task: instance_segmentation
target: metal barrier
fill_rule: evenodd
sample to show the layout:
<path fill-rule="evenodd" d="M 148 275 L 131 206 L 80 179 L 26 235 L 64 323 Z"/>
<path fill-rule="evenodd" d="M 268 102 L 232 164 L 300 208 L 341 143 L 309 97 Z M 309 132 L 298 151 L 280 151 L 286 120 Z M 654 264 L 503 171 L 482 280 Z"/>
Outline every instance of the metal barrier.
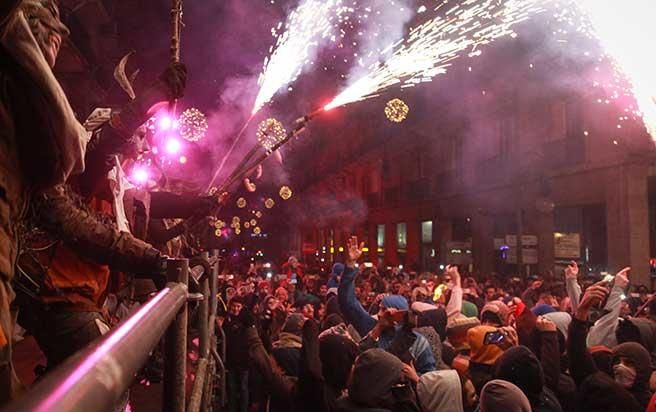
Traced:
<path fill-rule="evenodd" d="M 134 378 L 164 334 L 165 359 L 164 372 L 163 411 L 183 412 L 212 411 L 216 405 L 220 408 L 225 405 L 225 370 L 223 362 L 216 350 L 215 324 L 217 303 L 218 254 L 215 250 L 211 259 L 208 254 L 203 257 L 213 261 L 211 273 L 205 273 L 200 282 L 200 293 L 195 297 L 198 301 L 199 359 L 196 369 L 194 385 L 187 404 L 185 389 L 187 354 L 187 302 L 191 296 L 188 291 L 189 263 L 188 259 L 170 259 L 167 263 L 167 286 L 137 311 L 88 348 L 74 355 L 32 387 L 25 396 L 8 406 L 7 411 L 99 411 L 112 410 L 133 382 Z M 219 377 L 219 400 L 214 399 L 214 378 Z"/>

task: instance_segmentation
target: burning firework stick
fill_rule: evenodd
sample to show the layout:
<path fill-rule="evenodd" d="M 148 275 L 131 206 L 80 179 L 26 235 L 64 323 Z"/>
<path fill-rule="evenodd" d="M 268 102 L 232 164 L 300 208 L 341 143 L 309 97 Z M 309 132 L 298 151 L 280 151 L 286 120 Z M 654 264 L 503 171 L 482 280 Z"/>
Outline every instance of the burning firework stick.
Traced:
<path fill-rule="evenodd" d="M 242 179 L 246 173 L 261 164 L 273 153 L 294 137 L 300 134 L 305 128 L 308 122 L 321 113 L 326 111 L 322 108 L 300 118 L 295 121 L 296 125 L 292 130 L 287 133 L 286 137 L 267 150 L 256 159 L 254 163 L 249 164 L 252 157 L 260 146 L 255 147 L 240 164 L 237 168 L 225 182 L 220 187 L 218 192 L 220 193 L 226 190 L 236 182 Z"/>

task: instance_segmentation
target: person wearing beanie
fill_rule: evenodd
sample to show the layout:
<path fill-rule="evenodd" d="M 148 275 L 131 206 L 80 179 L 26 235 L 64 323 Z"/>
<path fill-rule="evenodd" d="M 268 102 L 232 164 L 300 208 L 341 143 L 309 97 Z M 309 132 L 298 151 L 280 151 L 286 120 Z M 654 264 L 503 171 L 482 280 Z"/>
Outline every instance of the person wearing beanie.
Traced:
<path fill-rule="evenodd" d="M 538 304 L 538 305 L 532 308 L 531 310 L 535 316 L 541 316 L 558 311 L 552 306 L 547 304 Z"/>
<path fill-rule="evenodd" d="M 532 412 L 531 406 L 528 399 L 521 390 L 515 385 L 509 382 L 499 379 L 494 379 L 487 383 L 482 389 L 480 399 L 480 412 Z"/>
<path fill-rule="evenodd" d="M 494 326 L 507 326 L 508 324 L 510 314 L 510 310 L 507 305 L 500 301 L 497 300 L 486 303 L 482 309 L 480 314 L 481 324 L 488 324 Z"/>
<path fill-rule="evenodd" d="M 483 387 L 489 380 L 493 379 L 492 369 L 495 362 L 503 353 L 503 349 L 499 344 L 486 342 L 486 335 L 499 332 L 498 328 L 494 326 L 485 325 L 481 325 L 472 328 L 467 331 L 467 342 L 470 349 L 470 358 L 468 371 L 478 395 Z"/>
<path fill-rule="evenodd" d="M 341 277 L 343 273 L 345 268 L 344 264 L 338 262 L 333 265 L 332 270 L 327 283 L 328 288 L 336 288 L 339 286 L 340 278 Z"/>
<path fill-rule="evenodd" d="M 467 338 L 468 330 L 481 324 L 478 318 L 461 316 L 449 321 L 446 329 L 447 341 L 451 347 L 453 347 L 456 353 L 469 353 L 469 344 Z"/>
<path fill-rule="evenodd" d="M 347 263 L 338 290 L 338 302 L 344 318 L 348 323 L 352 324 L 360 335 L 365 337 L 361 345 L 366 348 L 376 347 L 387 350 L 393 347 L 400 352 L 405 352 L 413 358 L 417 371 L 424 373 L 436 369 L 436 362 L 431 347 L 425 337 L 406 327 L 407 321 L 408 301 L 401 295 L 388 295 L 382 298 L 377 319 L 371 316 L 363 307 L 355 295 L 355 278 L 359 272 L 355 264 L 362 254 L 362 245 L 358 243 L 357 238 L 353 236 L 347 243 Z"/>

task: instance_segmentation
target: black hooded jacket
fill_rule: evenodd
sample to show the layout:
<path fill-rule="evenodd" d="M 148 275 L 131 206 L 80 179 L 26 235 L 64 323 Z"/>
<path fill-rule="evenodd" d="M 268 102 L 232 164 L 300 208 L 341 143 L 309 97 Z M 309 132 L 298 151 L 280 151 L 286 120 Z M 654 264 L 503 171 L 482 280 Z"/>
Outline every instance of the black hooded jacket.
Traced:
<path fill-rule="evenodd" d="M 651 393 L 649 389 L 649 380 L 652 372 L 650 355 L 647 351 L 641 344 L 633 342 L 625 342 L 613 348 L 613 363 L 614 365 L 620 362 L 620 358 L 625 358 L 629 359 L 636 369 L 636 380 L 629 390 L 644 410 L 647 406 L 651 398 Z"/>
<path fill-rule="evenodd" d="M 500 379 L 508 381 L 519 387 L 524 393 L 530 401 L 533 411 L 538 412 L 562 412 L 561 406 L 555 394 L 545 386 L 545 382 L 544 373 L 540 362 L 533 352 L 528 348 L 524 346 L 518 346 L 509 349 L 496 361 L 493 372 L 495 379 Z"/>

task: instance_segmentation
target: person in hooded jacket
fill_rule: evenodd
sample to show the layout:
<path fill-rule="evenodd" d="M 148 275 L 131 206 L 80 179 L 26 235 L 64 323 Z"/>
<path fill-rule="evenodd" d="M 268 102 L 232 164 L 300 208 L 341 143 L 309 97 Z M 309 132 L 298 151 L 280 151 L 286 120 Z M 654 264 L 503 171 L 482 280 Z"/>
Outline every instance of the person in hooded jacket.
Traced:
<path fill-rule="evenodd" d="M 634 342 L 625 342 L 613 348 L 613 371 L 616 382 L 629 391 L 636 399 L 643 409 L 646 409 L 652 395 L 649 389 L 649 380 L 652 372 L 650 355 L 642 345 Z"/>
<path fill-rule="evenodd" d="M 570 373 L 577 386 L 578 410 L 583 411 L 630 412 L 644 411 L 635 397 L 612 378 L 598 369 L 586 345 L 586 340 L 589 329 L 588 318 L 592 307 L 602 305 L 610 291 L 605 286 L 605 282 L 600 282 L 589 287 L 586 291 L 578 305 L 569 328 L 567 347 Z"/>
<path fill-rule="evenodd" d="M 336 412 L 416 412 L 420 411 L 414 391 L 403 374 L 404 364 L 397 357 L 379 348 L 374 348 L 363 352 L 356 360 L 348 384 L 348 394 L 337 401 L 336 406 Z"/>
<path fill-rule="evenodd" d="M 338 290 L 338 296 L 340 307 L 345 319 L 352 324 L 361 336 L 366 336 L 361 344 L 361 348 L 377 347 L 387 350 L 397 342 L 403 346 L 408 343 L 407 353 L 412 357 L 417 369 L 421 373 L 432 371 L 436 369 L 436 362 L 429 344 L 425 337 L 418 333 L 408 331 L 403 320 L 408 316 L 396 317 L 408 311 L 408 304 L 406 299 L 399 295 L 387 295 L 382 300 L 382 307 L 378 315 L 378 320 L 371 316 L 362 306 L 355 294 L 355 278 L 358 272 L 355 264 L 362 254 L 363 244 L 358 243 L 357 237 L 352 237 L 347 243 L 348 260 Z"/>
<path fill-rule="evenodd" d="M 494 368 L 494 375 L 495 379 L 501 379 L 512 383 L 519 387 L 529 400 L 533 411 L 536 412 L 561 412 L 562 408 L 554 392 L 546 386 L 545 381 L 544 372 L 539 360 L 531 350 L 524 346 L 519 346 L 508 349 L 497 361 Z"/>
<path fill-rule="evenodd" d="M 479 408 L 480 412 L 532 412 L 530 402 L 520 388 L 510 382 L 499 379 L 495 379 L 487 383 L 483 388 L 480 399 Z"/>
<path fill-rule="evenodd" d="M 421 408 L 424 412 L 439 411 L 464 412 L 463 399 L 463 393 L 460 378 L 457 371 L 453 370 L 440 370 L 427 373 L 421 376 L 417 385 L 417 394 Z"/>

